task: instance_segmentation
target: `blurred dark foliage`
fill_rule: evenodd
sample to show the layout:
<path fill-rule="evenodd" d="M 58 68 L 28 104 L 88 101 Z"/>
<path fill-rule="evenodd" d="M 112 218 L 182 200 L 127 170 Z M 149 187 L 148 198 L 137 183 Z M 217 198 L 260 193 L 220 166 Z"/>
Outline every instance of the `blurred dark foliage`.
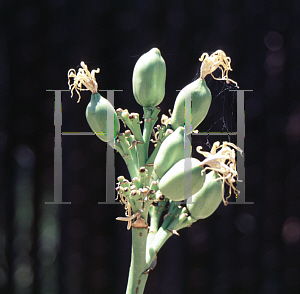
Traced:
<path fill-rule="evenodd" d="M 223 49 L 232 60 L 231 78 L 237 81 L 241 89 L 254 91 L 245 93 L 245 109 L 246 201 L 253 201 L 255 205 L 221 205 L 215 214 L 170 239 L 158 254 L 158 265 L 149 277 L 145 293 L 223 293 L 300 293 L 300 249 L 299 186 L 300 100 L 297 91 L 299 74 L 300 26 L 300 1 L 224 1 L 133 1 L 74 1 L 62 0 L 28 1 L 1 0 L 0 5 L 0 152 L 1 174 L 0 223 L 0 293 L 125 293 L 130 257 L 131 236 L 124 223 L 115 221 L 115 217 L 124 215 L 122 205 L 97 205 L 98 201 L 105 201 L 105 144 L 93 136 L 63 136 L 63 201 L 72 201 L 72 205 L 46 205 L 44 201 L 53 201 L 53 152 L 54 144 L 53 111 L 54 93 L 45 90 L 54 89 L 67 90 L 67 71 L 78 66 L 83 59 L 91 69 L 101 67 L 101 73 L 96 75 L 100 89 L 123 89 L 115 97 L 115 106 L 141 113 L 142 109 L 134 100 L 131 87 L 132 70 L 139 56 L 153 47 L 159 48 L 167 65 L 166 97 L 161 106 L 161 114 L 172 108 L 177 91 L 197 77 L 200 64 L 198 60 L 202 53 Z M 229 131 L 234 131 L 234 118 L 230 111 L 235 95 L 228 91 L 220 94 L 225 84 L 206 78 L 214 98 L 213 105 L 202 127 L 207 131 L 213 124 L 216 132 L 223 122 L 218 120 L 225 117 Z M 85 118 L 85 109 L 90 95 L 84 92 L 80 104 L 65 91 L 62 96 L 63 132 L 90 131 Z M 124 163 L 116 156 L 116 175 L 127 175 Z M 224 102 L 227 113 L 222 114 Z"/>

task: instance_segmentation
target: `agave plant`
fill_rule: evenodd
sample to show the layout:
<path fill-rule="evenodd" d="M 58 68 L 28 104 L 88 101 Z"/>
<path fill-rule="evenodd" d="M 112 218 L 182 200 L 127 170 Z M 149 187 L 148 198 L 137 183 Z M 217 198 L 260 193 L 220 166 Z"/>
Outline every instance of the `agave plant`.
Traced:
<path fill-rule="evenodd" d="M 228 71 L 231 70 L 230 59 L 223 51 L 219 50 L 210 55 L 204 53 L 201 57 L 201 73 L 199 78 L 182 89 L 176 99 L 170 117 L 162 115 L 161 124 L 154 127 L 157 121 L 160 110 L 158 106 L 165 97 L 166 65 L 158 48 L 153 48 L 138 59 L 133 71 L 132 83 L 134 98 L 143 108 L 143 130 L 142 132 L 139 114 L 120 109 L 115 110 L 109 101 L 98 93 L 98 86 L 94 73 L 99 73 L 100 69 L 94 70 L 90 73 L 85 63 L 81 61 L 81 68 L 77 72 L 73 69 L 68 71 L 69 86 L 73 96 L 74 89 L 78 94 L 80 102 L 80 91 L 91 90 L 91 99 L 86 109 L 86 116 L 88 123 L 95 134 L 102 140 L 117 150 L 126 163 L 130 176 L 130 180 L 121 175 L 117 179 L 117 192 L 119 201 L 124 205 L 126 215 L 115 219 L 127 222 L 127 229 L 132 231 L 132 247 L 130 268 L 126 294 L 143 293 L 149 273 L 156 265 L 158 252 L 167 240 L 173 235 L 178 235 L 179 230 L 191 226 L 194 222 L 208 217 L 216 210 L 222 201 L 226 205 L 232 192 L 237 193 L 235 186 L 238 176 L 236 168 L 236 150 L 242 154 L 242 150 L 232 143 L 226 142 L 214 142 L 210 152 L 202 151 L 202 147 L 198 146 L 196 150 L 205 157 L 203 161 L 191 157 L 191 143 L 188 137 L 205 118 L 210 107 L 212 98 L 211 93 L 205 82 L 205 76 L 209 74 L 215 79 L 233 83 L 237 86 L 236 82 L 228 78 Z M 185 113 L 185 103 L 189 97 L 192 105 L 192 119 L 191 128 L 186 128 Z M 221 69 L 222 76 L 218 78 L 212 74 L 217 68 Z M 108 134 L 108 124 L 114 124 L 114 134 Z M 120 133 L 120 119 L 127 128 L 124 133 Z M 224 185 L 229 185 L 229 195 L 225 198 Z M 153 152 L 149 154 L 149 142 L 155 143 Z M 160 227 L 160 221 L 163 216 L 163 221 Z"/>

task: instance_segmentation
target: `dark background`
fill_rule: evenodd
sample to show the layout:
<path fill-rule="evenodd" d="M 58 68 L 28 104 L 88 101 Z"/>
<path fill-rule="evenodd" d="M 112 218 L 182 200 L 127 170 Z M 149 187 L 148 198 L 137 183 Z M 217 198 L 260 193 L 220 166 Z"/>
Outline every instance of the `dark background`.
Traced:
<path fill-rule="evenodd" d="M 299 177 L 300 107 L 298 87 L 299 83 L 300 17 L 300 1 L 295 1 L 110 1 L 76 1 L 58 0 L 36 1 L 1 1 L 0 2 L 0 151 L 1 172 L 0 225 L 0 293 L 125 293 L 130 257 L 131 236 L 124 223 L 114 220 L 125 213 L 121 205 L 97 205 L 98 201 L 105 201 L 105 144 L 93 136 L 63 136 L 63 201 L 71 201 L 72 205 L 45 205 L 45 201 L 53 201 L 53 154 L 54 143 L 53 110 L 54 94 L 46 89 L 67 89 L 67 71 L 78 66 L 83 59 L 91 69 L 101 67 L 101 73 L 96 75 L 100 89 L 123 89 L 115 97 L 115 106 L 141 113 L 142 109 L 134 100 L 131 87 L 132 70 L 139 56 L 154 47 L 159 48 L 167 65 L 166 97 L 161 106 L 163 114 L 173 106 L 177 90 L 183 88 L 197 76 L 200 64 L 198 60 L 202 53 L 222 49 L 232 60 L 230 77 L 238 82 L 240 89 L 254 91 L 245 93 L 245 110 L 246 200 L 255 204 L 220 206 L 212 216 L 180 232 L 181 237 L 173 236 L 158 253 L 158 265 L 150 274 L 144 293 L 244 293 L 300 293 L 300 260 Z M 233 92 L 223 91 L 225 84 L 206 78 L 213 95 L 213 104 L 203 126 L 207 130 L 220 131 L 224 119 L 229 131 L 234 118 L 232 107 L 235 98 Z M 77 97 L 70 99 L 70 94 L 66 91 L 62 96 L 63 131 L 90 131 L 85 118 L 85 110 L 90 94 L 83 93 L 81 103 L 77 104 Z M 124 163 L 116 156 L 116 175 L 127 175 Z"/>

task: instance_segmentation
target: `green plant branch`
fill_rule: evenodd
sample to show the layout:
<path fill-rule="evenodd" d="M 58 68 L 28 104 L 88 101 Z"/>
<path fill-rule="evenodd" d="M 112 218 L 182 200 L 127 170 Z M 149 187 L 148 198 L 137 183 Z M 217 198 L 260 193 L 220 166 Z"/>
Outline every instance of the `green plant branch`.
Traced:
<path fill-rule="evenodd" d="M 128 110 L 118 109 L 118 114 L 119 118 L 123 121 L 124 125 L 128 127 L 131 131 L 135 138 L 136 142 L 137 157 L 138 159 L 137 166 L 139 167 L 144 166 L 146 161 L 145 157 L 145 153 L 143 145 L 144 145 L 144 142 L 140 126 L 139 115 L 140 114 L 135 113 L 129 114 Z"/>
<path fill-rule="evenodd" d="M 151 164 L 153 164 L 157 154 L 162 143 L 159 141 L 156 146 L 152 153 L 148 159 L 146 163 L 146 165 Z"/>
<path fill-rule="evenodd" d="M 131 130 L 137 142 L 136 146 L 138 158 L 138 166 L 140 167 L 145 166 L 146 161 L 145 152 L 145 146 L 141 130 L 140 123 L 139 114 L 135 113 L 129 116 L 131 122 L 132 128 L 132 130 Z"/>
<path fill-rule="evenodd" d="M 134 163 L 130 157 L 127 157 L 126 153 L 123 157 L 122 155 L 122 157 L 125 162 L 129 172 L 131 179 L 137 176 L 138 172 L 136 167 Z"/>
<path fill-rule="evenodd" d="M 152 241 L 150 243 L 147 239 L 146 263 L 148 268 L 151 265 L 155 257 L 158 253 L 161 248 L 168 239 L 174 234 L 180 235 L 176 232 L 180 229 L 189 226 L 191 220 L 187 221 L 189 217 L 186 208 L 180 208 L 176 209 L 176 203 L 171 207 L 171 211 L 173 212 L 180 210 L 180 215 L 170 215 L 170 219 L 164 222 L 166 226 L 162 225 L 154 236 L 155 237 L 151 237 Z"/>
<path fill-rule="evenodd" d="M 155 236 L 153 240 L 147 249 L 146 262 L 146 267 L 149 268 L 158 252 L 167 240 L 173 235 L 172 232 L 168 231 L 168 230 L 161 227 L 160 227 Z"/>
<path fill-rule="evenodd" d="M 147 247 L 150 245 L 156 234 L 158 230 L 161 217 L 167 202 L 168 201 L 164 200 L 162 201 L 158 201 L 156 205 L 151 205 L 149 209 L 150 223 L 149 231 L 147 241 Z"/>
<path fill-rule="evenodd" d="M 149 144 L 152 132 L 154 126 L 157 121 L 158 117 L 157 116 L 160 111 L 160 108 L 156 107 L 143 107 L 144 115 L 144 121 L 143 138 L 145 145 L 145 158 L 149 158 L 148 157 Z"/>
<path fill-rule="evenodd" d="M 169 225 L 176 217 L 180 212 L 181 208 L 178 207 L 178 206 L 180 202 L 170 200 L 170 205 L 167 213 L 164 217 L 163 223 L 162 223 L 161 227 L 165 229 L 167 229 Z"/>
<path fill-rule="evenodd" d="M 125 133 L 125 135 L 130 147 L 128 147 L 128 149 L 134 162 L 136 162 L 137 164 L 138 160 L 136 148 L 136 141 L 134 135 L 129 134 L 130 131 L 128 129 Z"/>
<path fill-rule="evenodd" d="M 135 177 L 138 173 L 138 169 L 135 162 L 132 157 L 132 153 L 128 149 L 130 146 L 124 134 L 123 133 L 118 135 L 120 146 L 121 146 L 123 151 L 122 154 L 120 153 L 126 164 L 130 174 L 131 178 Z"/>

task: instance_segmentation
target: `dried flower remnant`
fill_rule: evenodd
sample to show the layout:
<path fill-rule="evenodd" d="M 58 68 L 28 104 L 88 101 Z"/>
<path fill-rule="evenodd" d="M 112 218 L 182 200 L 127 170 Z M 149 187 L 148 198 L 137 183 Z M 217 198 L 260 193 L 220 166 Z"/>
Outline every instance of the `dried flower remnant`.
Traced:
<path fill-rule="evenodd" d="M 168 115 L 162 114 L 161 120 L 161 124 L 166 125 L 166 126 L 170 123 L 172 114 L 171 109 L 168 110 L 170 117 L 166 116 Z"/>
<path fill-rule="evenodd" d="M 76 69 L 70 69 L 68 72 L 68 82 L 69 88 L 71 91 L 71 97 L 73 97 L 73 94 L 74 88 L 77 93 L 79 97 L 77 103 L 79 103 L 81 98 L 80 91 L 91 91 L 93 95 L 94 94 L 97 93 L 98 89 L 98 85 L 96 81 L 95 74 L 100 72 L 100 68 L 97 68 L 97 70 L 92 70 L 90 73 L 87 66 L 82 60 L 80 64 L 82 68 L 79 68 L 79 69 L 76 75 Z M 74 78 L 74 80 L 72 84 L 70 78 Z M 82 88 L 82 86 L 84 86 L 87 88 Z"/>
<path fill-rule="evenodd" d="M 197 146 L 196 151 L 206 157 L 201 163 L 201 166 L 206 166 L 203 171 L 210 170 L 217 172 L 221 176 L 217 180 L 223 180 L 222 195 L 224 205 L 227 205 L 228 203 L 227 199 L 231 197 L 231 188 L 234 192 L 239 193 L 239 192 L 234 185 L 237 177 L 238 181 L 238 174 L 236 169 L 235 150 L 237 150 L 243 157 L 243 151 L 238 147 L 234 144 L 229 142 L 223 142 L 222 146 L 217 140 L 212 147 L 211 152 L 202 151 L 202 146 Z M 228 195 L 225 200 L 224 196 L 224 189 L 225 183 L 230 187 L 229 192 L 229 197 Z M 222 148 L 218 152 L 216 150 Z M 229 148 L 232 147 L 233 149 Z"/>
<path fill-rule="evenodd" d="M 123 205 L 124 203 L 125 213 L 125 217 L 119 217 L 115 219 L 117 220 L 124 221 L 128 221 L 127 229 L 130 230 L 132 222 L 132 220 L 138 215 L 136 214 L 132 215 L 132 211 L 130 203 L 128 199 L 123 194 L 122 189 L 117 189 L 121 186 L 118 185 L 118 186 L 116 189 L 118 193 L 119 200 Z"/>
<path fill-rule="evenodd" d="M 230 57 L 227 57 L 224 51 L 220 50 L 218 50 L 209 56 L 208 53 L 203 53 L 199 59 L 202 63 L 200 71 L 200 79 L 204 79 L 206 75 L 211 74 L 212 77 L 216 80 L 226 80 L 227 83 L 231 82 L 235 84 L 238 89 L 238 87 L 237 82 L 233 81 L 233 80 L 228 78 L 228 70 L 232 71 L 231 64 L 230 66 L 231 61 Z M 222 77 L 220 78 L 216 78 L 212 73 L 218 68 L 220 68 L 222 72 Z"/>

